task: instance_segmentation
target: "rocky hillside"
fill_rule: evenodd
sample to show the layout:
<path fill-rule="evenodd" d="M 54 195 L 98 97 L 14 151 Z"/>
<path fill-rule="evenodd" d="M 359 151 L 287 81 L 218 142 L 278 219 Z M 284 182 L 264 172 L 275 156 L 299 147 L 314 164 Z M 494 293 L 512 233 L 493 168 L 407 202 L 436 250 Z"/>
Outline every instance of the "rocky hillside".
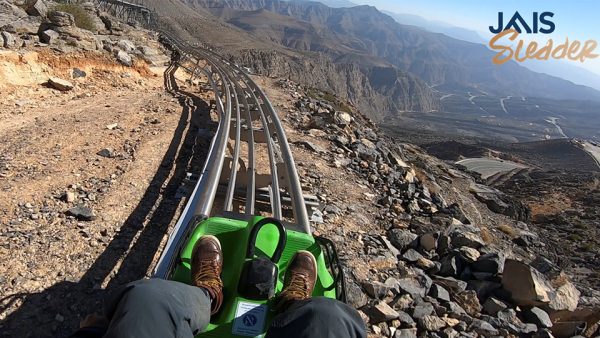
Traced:
<path fill-rule="evenodd" d="M 561 271 L 554 256 L 545 253 L 543 240 L 530 230 L 530 225 L 518 220 L 528 218 L 510 209 L 501 209 L 511 198 L 496 190 L 476 183 L 472 179 L 411 145 L 394 143 L 356 112 L 349 114 L 334 109 L 340 102 L 327 100 L 327 95 L 286 81 L 276 83 L 293 98 L 294 105 L 280 107 L 287 111 L 286 120 L 302 135 L 303 141 L 298 143 L 343 173 L 349 172 L 357 176 L 356 184 L 372 191 L 360 205 L 366 213 L 376 208 L 375 224 L 354 227 L 355 222 L 363 224 L 364 213 L 354 207 L 352 198 L 335 198 L 327 188 L 325 176 L 311 170 L 305 183 L 307 189 L 324 199 L 324 226 L 317 226 L 317 231 L 333 238 L 338 244 L 347 267 L 349 302 L 361 311 L 373 335 L 379 337 L 415 337 L 420 336 L 463 337 L 571 337 L 577 335 L 592 337 L 598 334 L 600 295 L 585 279 L 574 284 L 569 276 L 575 270 Z M 513 200 L 521 211 L 527 208 Z"/>
<path fill-rule="evenodd" d="M 284 77 L 330 92 L 334 92 L 358 107 L 366 114 L 376 121 L 381 121 L 386 113 L 401 111 L 429 111 L 439 109 L 440 105 L 433 92 L 423 81 L 399 69 L 388 62 L 377 60 L 367 55 L 346 58 L 320 53 L 318 49 L 292 49 L 292 42 L 288 45 L 279 43 L 280 41 L 260 32 L 248 32 L 229 24 L 213 16 L 201 7 L 195 7 L 195 12 L 190 12 L 186 4 L 179 2 L 171 4 L 153 0 L 146 0 L 149 6 L 157 9 L 165 26 L 193 41 L 197 41 L 217 49 L 224 55 L 229 55 L 231 59 L 251 68 L 256 72 L 262 75 L 277 77 Z M 270 17 L 266 22 L 273 24 L 278 20 L 290 23 L 290 18 L 271 12 L 262 12 Z M 375 75 L 380 74 L 375 70 L 371 71 L 372 66 L 383 67 L 388 71 L 386 76 L 374 80 Z M 357 57 L 371 60 L 368 67 L 363 67 L 360 62 L 355 62 Z M 172 12 L 175 6 L 183 12 L 189 12 L 184 15 Z M 258 17 L 259 22 L 265 22 L 265 18 Z"/>
<path fill-rule="evenodd" d="M 494 53 L 482 45 L 454 39 L 442 34 L 432 33 L 413 26 L 403 25 L 371 6 L 359 6 L 348 8 L 331 8 L 316 2 L 291 2 L 276 0 L 184 0 L 192 6 L 205 8 L 228 22 L 247 31 L 255 31 L 260 35 L 267 36 L 281 44 L 295 48 L 315 49 L 332 56 L 334 60 L 349 53 L 376 57 L 434 86 L 465 87 L 472 91 L 482 90 L 493 95 L 529 96 L 558 99 L 586 99 L 600 100 L 600 92 L 584 86 L 579 86 L 565 80 L 531 71 L 512 61 L 500 68 L 492 64 L 491 60 Z M 366 67 L 372 66 L 363 59 L 361 66 Z M 285 17 L 277 19 L 273 12 Z"/>

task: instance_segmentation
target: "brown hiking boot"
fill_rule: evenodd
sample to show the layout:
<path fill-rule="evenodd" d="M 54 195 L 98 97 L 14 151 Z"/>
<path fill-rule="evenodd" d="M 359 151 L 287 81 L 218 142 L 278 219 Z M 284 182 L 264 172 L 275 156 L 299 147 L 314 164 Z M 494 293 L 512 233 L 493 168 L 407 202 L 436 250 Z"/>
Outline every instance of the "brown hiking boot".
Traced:
<path fill-rule="evenodd" d="M 192 253 L 191 274 L 192 285 L 203 288 L 208 291 L 211 299 L 211 315 L 218 312 L 223 302 L 223 284 L 220 276 L 222 271 L 223 263 L 223 256 L 220 242 L 215 236 L 205 235 L 198 240 Z"/>
<path fill-rule="evenodd" d="M 312 253 L 305 251 L 298 251 L 292 259 L 287 268 L 284 284 L 284 288 L 279 297 L 276 307 L 279 312 L 283 312 L 290 306 L 293 301 L 304 300 L 311 297 L 317 278 L 317 265 L 316 260 Z"/>

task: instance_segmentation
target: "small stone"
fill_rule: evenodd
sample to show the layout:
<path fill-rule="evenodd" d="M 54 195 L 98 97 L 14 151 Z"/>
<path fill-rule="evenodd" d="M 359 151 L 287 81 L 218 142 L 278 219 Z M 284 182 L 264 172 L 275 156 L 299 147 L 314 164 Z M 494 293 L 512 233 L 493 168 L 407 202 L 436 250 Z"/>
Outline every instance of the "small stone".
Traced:
<path fill-rule="evenodd" d="M 107 148 L 100 150 L 97 154 L 97 155 L 108 158 L 112 158 L 115 157 L 115 154 L 113 149 L 111 148 Z"/>
<path fill-rule="evenodd" d="M 556 290 L 555 296 L 553 297 L 548 305 L 550 309 L 558 311 L 562 310 L 575 311 L 578 305 L 581 293 L 577 289 L 570 281 L 566 281 L 563 285 L 559 286 Z"/>
<path fill-rule="evenodd" d="M 466 313 L 464 309 L 459 305 L 455 302 L 454 302 L 451 301 L 443 305 L 448 309 L 449 314 L 450 313 L 452 313 L 456 315 L 466 315 Z"/>
<path fill-rule="evenodd" d="M 440 270 L 437 274 L 441 276 L 454 277 L 458 276 L 462 272 L 464 264 L 462 260 L 458 254 L 454 253 L 450 253 L 441 259 L 440 262 L 441 263 Z"/>
<path fill-rule="evenodd" d="M 422 302 L 418 304 L 417 304 L 413 310 L 412 317 L 413 318 L 418 319 L 424 316 L 433 314 L 434 310 L 434 308 L 432 304 L 427 302 Z"/>
<path fill-rule="evenodd" d="M 474 271 L 490 273 L 497 274 L 503 272 L 504 262 L 504 256 L 497 253 L 491 253 L 480 256 L 474 264 L 472 264 L 472 268 Z"/>
<path fill-rule="evenodd" d="M 456 303 L 462 307 L 468 314 L 472 316 L 476 316 L 481 312 L 482 308 L 479 302 L 476 291 L 471 290 L 467 290 L 469 291 L 464 291 L 454 295 L 454 299 Z"/>
<path fill-rule="evenodd" d="M 436 316 L 427 315 L 420 318 L 419 319 L 419 326 L 424 329 L 430 331 L 438 331 L 445 327 L 446 323 L 440 318 Z"/>
<path fill-rule="evenodd" d="M 489 297 L 483 305 L 483 308 L 485 312 L 486 313 L 493 316 L 497 314 L 498 312 L 503 310 L 507 308 L 506 304 L 505 304 L 501 301 L 493 297 Z"/>
<path fill-rule="evenodd" d="M 413 247 L 416 240 L 418 236 L 410 231 L 402 229 L 391 229 L 388 234 L 388 238 L 390 241 L 398 250 L 403 251 L 409 247 Z"/>
<path fill-rule="evenodd" d="M 124 65 L 130 67 L 133 65 L 133 61 L 131 56 L 127 53 L 121 50 L 120 49 L 117 53 L 116 57 L 119 62 Z"/>
<path fill-rule="evenodd" d="M 450 301 L 450 295 L 447 290 L 442 287 L 442 286 L 435 284 L 433 284 L 430 290 L 430 295 L 435 298 L 439 300 L 447 302 Z"/>
<path fill-rule="evenodd" d="M 399 314 L 385 302 L 379 301 L 377 304 L 367 309 L 366 312 L 369 317 L 372 324 L 376 324 L 382 322 L 390 321 L 399 317 Z"/>
<path fill-rule="evenodd" d="M 51 44 L 57 40 L 60 36 L 60 34 L 53 30 L 49 29 L 44 31 L 40 34 L 40 40 L 42 43 Z"/>
<path fill-rule="evenodd" d="M 399 316 L 398 319 L 400 323 L 406 326 L 411 326 L 415 325 L 415 323 L 412 317 L 407 313 L 403 311 L 398 311 Z"/>
<path fill-rule="evenodd" d="M 67 203 L 71 203 L 75 201 L 76 199 L 76 195 L 75 193 L 71 191 L 67 191 L 65 194 L 65 200 Z"/>
<path fill-rule="evenodd" d="M 422 275 L 400 279 L 399 280 L 398 286 L 400 290 L 411 295 L 413 299 L 426 296 L 432 284 L 432 282 L 430 278 L 424 274 Z"/>
<path fill-rule="evenodd" d="M 417 330 L 416 328 L 413 328 L 409 329 L 401 329 L 396 331 L 393 337 L 396 338 L 417 338 Z"/>
<path fill-rule="evenodd" d="M 118 128 L 118 124 L 116 123 L 112 124 L 106 125 L 106 128 L 109 130 L 114 130 Z"/>
<path fill-rule="evenodd" d="M 363 283 L 363 288 L 365 291 L 370 297 L 380 299 L 385 297 L 390 289 L 391 288 L 387 285 L 383 283 L 376 281 L 372 282 L 367 282 Z"/>
<path fill-rule="evenodd" d="M 416 265 L 421 268 L 425 270 L 427 270 L 431 269 L 435 267 L 435 263 L 432 261 L 424 257 L 420 257 L 416 262 Z"/>
<path fill-rule="evenodd" d="M 49 86 L 60 91 L 68 91 L 73 90 L 74 86 L 71 82 L 58 78 L 54 77 L 50 77 L 47 83 L 48 83 Z"/>
<path fill-rule="evenodd" d="M 61 323 L 65 320 L 64 316 L 61 316 L 63 315 L 57 313 L 55 316 L 55 320 Z"/>
<path fill-rule="evenodd" d="M 443 319 L 449 327 L 453 327 L 457 326 L 460 322 L 460 320 L 454 318 L 448 317 L 442 317 L 442 321 Z"/>
<path fill-rule="evenodd" d="M 470 247 L 476 249 L 483 247 L 485 243 L 480 236 L 472 232 L 460 231 L 456 230 L 450 235 L 452 244 L 455 248 L 459 248 L 465 246 Z"/>
<path fill-rule="evenodd" d="M 92 221 L 96 219 L 96 215 L 94 213 L 90 208 L 83 206 L 77 206 L 72 208 L 67 211 L 67 215 L 73 216 L 74 217 L 79 220 L 86 221 Z"/>
<path fill-rule="evenodd" d="M 481 335 L 485 337 L 496 336 L 499 334 L 499 331 L 490 324 L 485 321 L 477 319 L 473 319 L 473 320 L 469 326 L 469 330 L 474 331 Z"/>
<path fill-rule="evenodd" d="M 409 294 L 404 294 L 395 301 L 394 307 L 397 308 L 402 309 L 402 310 L 410 308 L 414 301 L 411 295 Z"/>
<path fill-rule="evenodd" d="M 28 1 L 26 4 L 28 5 L 26 9 L 27 14 L 31 16 L 33 16 L 46 17 L 48 10 L 48 8 L 44 1 L 40 0 L 34 0 L 32 1 Z"/>
<path fill-rule="evenodd" d="M 523 311 L 523 317 L 527 322 L 535 324 L 539 327 L 548 328 L 552 327 L 553 325 L 548 313 L 537 307 L 533 307 L 533 308 Z"/>
<path fill-rule="evenodd" d="M 424 257 L 420 254 L 420 253 L 413 249 L 409 249 L 402 255 L 402 259 L 409 262 L 415 262 Z"/>
<path fill-rule="evenodd" d="M 428 233 L 423 235 L 422 235 L 419 240 L 420 245 L 423 250 L 428 251 L 435 250 L 437 246 L 437 239 L 438 235 L 434 233 Z"/>
<path fill-rule="evenodd" d="M 476 262 L 480 255 L 479 251 L 475 249 L 468 247 L 461 247 L 459 251 L 460 251 L 461 256 L 466 262 L 471 264 L 472 263 Z"/>
<path fill-rule="evenodd" d="M 442 332 L 442 338 L 456 338 L 460 336 L 460 335 L 461 334 L 452 328 L 451 327 L 444 329 Z"/>
<path fill-rule="evenodd" d="M 78 68 L 73 68 L 72 73 L 73 78 L 80 78 L 85 77 L 87 76 L 86 72 Z"/>

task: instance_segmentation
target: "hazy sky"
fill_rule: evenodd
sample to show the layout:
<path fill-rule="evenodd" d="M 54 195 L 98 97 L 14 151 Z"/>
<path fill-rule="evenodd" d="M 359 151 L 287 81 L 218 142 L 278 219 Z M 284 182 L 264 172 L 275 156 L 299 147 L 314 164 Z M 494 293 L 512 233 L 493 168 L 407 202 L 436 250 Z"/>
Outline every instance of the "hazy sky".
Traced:
<path fill-rule="evenodd" d="M 496 28 L 498 20 L 498 12 L 504 12 L 505 20 L 517 11 L 530 21 L 533 12 L 540 12 L 549 11 L 554 13 L 553 21 L 556 25 L 556 29 L 553 34 L 539 34 L 534 36 L 537 41 L 547 41 L 550 37 L 556 42 L 563 42 L 567 36 L 571 40 L 579 40 L 583 42 L 592 39 L 600 42 L 600 18 L 600 0 L 509 0 L 499 1 L 477 0 L 392 0 L 351 0 L 355 3 L 373 5 L 382 10 L 419 15 L 425 19 L 442 21 L 457 26 L 474 30 L 487 39 L 492 36 L 487 26 L 492 25 Z M 600 57 L 593 59 L 577 64 L 600 75 Z M 595 51 L 600 55 L 600 45 Z"/>

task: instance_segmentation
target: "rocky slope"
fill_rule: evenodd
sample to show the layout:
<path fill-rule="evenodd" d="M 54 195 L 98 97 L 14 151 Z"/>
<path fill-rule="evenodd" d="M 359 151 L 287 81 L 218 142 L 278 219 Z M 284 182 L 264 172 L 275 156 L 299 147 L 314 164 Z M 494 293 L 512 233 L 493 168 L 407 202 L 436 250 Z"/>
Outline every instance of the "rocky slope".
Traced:
<path fill-rule="evenodd" d="M 474 180 L 409 144 L 396 144 L 355 111 L 350 114 L 335 110 L 338 101 L 328 101 L 326 93 L 315 94 L 314 90 L 286 81 L 278 81 L 273 86 L 281 87 L 288 95 L 289 104 L 282 104 L 280 90 L 271 89 L 267 94 L 276 97 L 285 119 L 295 130 L 289 138 L 303 140 L 296 143 L 313 153 L 317 163 L 323 161 L 340 172 L 356 175 L 356 186 L 370 190 L 360 209 L 356 209 L 353 198 L 341 198 L 331 192 L 326 175 L 309 169 L 304 188 L 323 199 L 324 224 L 316 226 L 317 231 L 334 239 L 342 252 L 342 259 L 346 262 L 350 303 L 361 310 L 373 335 L 378 337 L 457 336 L 499 336 L 570 337 L 577 334 L 592 337 L 598 328 L 598 293 L 589 288 L 587 283 L 579 284 L 579 290 L 551 259 L 557 258 L 544 253 L 544 244 L 526 224 L 490 211 L 487 203 L 468 190 L 475 184 Z M 365 215 L 377 209 L 373 225 Z"/>
<path fill-rule="evenodd" d="M 385 61 L 433 86 L 467 87 L 472 91 L 482 90 L 495 95 L 529 96 L 558 99 L 587 99 L 600 100 L 600 92 L 585 86 L 578 86 L 568 81 L 531 71 L 511 61 L 500 69 L 491 63 L 493 52 L 483 45 L 454 39 L 442 34 L 432 33 L 415 27 L 400 24 L 371 6 L 359 6 L 348 8 L 331 8 L 316 2 L 291 2 L 276 0 L 184 0 L 193 7 L 201 7 L 221 16 L 227 21 L 247 31 L 255 30 L 285 45 L 297 48 L 315 48 L 336 58 L 348 54 L 369 55 Z M 268 12 L 279 14 L 285 18 L 278 19 Z M 235 14 L 222 8 L 238 10 Z M 370 63 L 363 61 L 363 67 L 369 67 Z"/>
<path fill-rule="evenodd" d="M 389 62 L 369 61 L 369 67 L 362 67 L 360 62 L 356 62 L 355 58 L 347 59 L 324 54 L 310 49 L 297 50 L 288 48 L 264 34 L 253 34 L 223 22 L 209 13 L 203 7 L 195 7 L 193 12 L 183 15 L 173 12 L 174 7 L 180 8 L 181 12 L 191 12 L 185 3 L 166 4 L 160 1 L 146 0 L 147 5 L 157 9 L 162 21 L 174 31 L 192 41 L 197 41 L 217 49 L 223 54 L 243 65 L 248 66 L 261 75 L 289 78 L 297 82 L 307 84 L 325 91 L 334 92 L 351 102 L 376 121 L 380 121 L 387 113 L 401 111 L 427 111 L 439 109 L 439 103 L 434 94 L 423 81 L 393 66 Z M 369 71 L 373 66 L 384 67 L 388 70 L 387 76 L 375 80 L 373 76 L 379 74 L 377 70 Z M 289 23 L 289 17 L 284 17 L 279 14 L 268 12 L 273 15 Z M 360 58 L 373 59 L 366 54 Z"/>

